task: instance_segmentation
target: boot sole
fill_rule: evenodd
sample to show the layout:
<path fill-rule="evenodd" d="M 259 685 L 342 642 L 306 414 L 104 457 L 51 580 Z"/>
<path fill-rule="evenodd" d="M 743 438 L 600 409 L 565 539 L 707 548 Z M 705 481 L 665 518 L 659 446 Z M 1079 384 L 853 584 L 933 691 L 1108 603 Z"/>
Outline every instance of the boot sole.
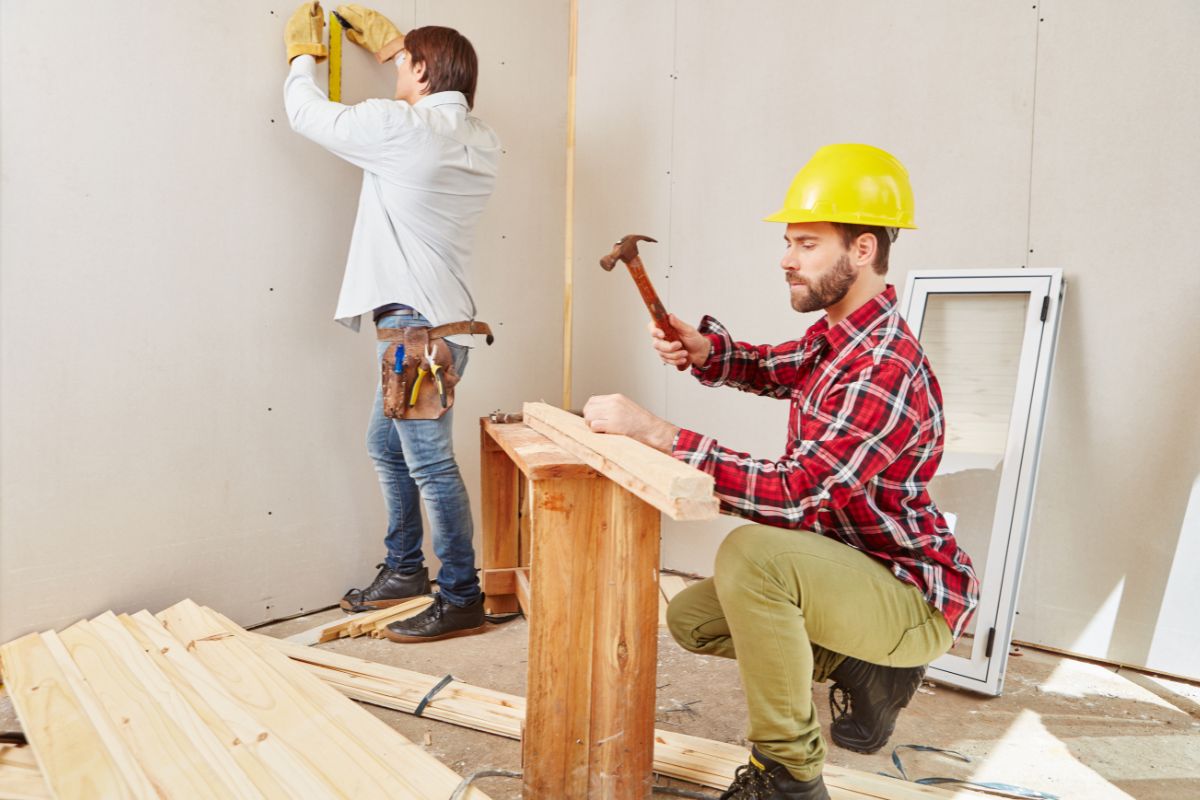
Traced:
<path fill-rule="evenodd" d="M 380 610 L 400 604 L 419 597 L 428 596 L 427 592 L 406 597 L 394 599 L 367 602 L 359 604 L 355 604 L 343 599 L 339 602 L 339 607 L 347 613 L 359 613 L 362 611 L 369 611 Z"/>
<path fill-rule="evenodd" d="M 382 635 L 389 640 L 400 643 L 414 643 L 438 641 L 447 639 L 482 634 L 487 628 L 487 623 L 475 628 L 461 629 L 434 636 L 422 636 L 398 634 L 387 628 L 382 629 Z"/>

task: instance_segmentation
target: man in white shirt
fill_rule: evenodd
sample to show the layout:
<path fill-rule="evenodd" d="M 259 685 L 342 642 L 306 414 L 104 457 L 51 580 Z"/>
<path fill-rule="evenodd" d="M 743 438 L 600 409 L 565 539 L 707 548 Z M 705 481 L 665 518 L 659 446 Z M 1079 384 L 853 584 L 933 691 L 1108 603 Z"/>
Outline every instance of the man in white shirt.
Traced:
<path fill-rule="evenodd" d="M 323 13 L 318 3 L 303 3 L 286 25 L 285 38 L 291 67 L 283 89 L 291 128 L 364 171 L 360 200 L 335 318 L 356 331 L 362 314 L 371 313 L 379 333 L 378 353 L 381 359 L 403 328 L 454 326 L 474 332 L 475 306 L 465 280 L 475 229 L 494 184 L 501 151 L 498 138 L 486 124 L 471 115 L 478 69 L 475 51 L 469 41 L 453 29 L 429 26 L 403 34 L 380 13 L 355 4 L 339 6 L 336 13 L 346 21 L 348 38 L 370 51 L 381 64 L 393 63 L 397 76 L 395 100 L 373 99 L 351 106 L 330 102 L 313 79 L 316 63 L 328 53 L 322 41 Z M 368 588 L 349 590 L 340 604 L 348 612 L 387 607 L 431 591 L 422 551 L 423 531 L 419 500 L 424 500 L 441 569 L 433 604 L 419 616 L 390 625 L 385 634 L 396 642 L 428 641 L 483 632 L 485 621 L 473 547 L 473 529 L 468 497 L 452 448 L 450 410 L 437 419 L 387 418 L 381 392 L 377 390 L 368 433 L 368 449 L 378 472 L 388 512 L 385 559 Z M 457 374 L 463 375 L 468 354 L 466 335 L 445 335 Z"/>

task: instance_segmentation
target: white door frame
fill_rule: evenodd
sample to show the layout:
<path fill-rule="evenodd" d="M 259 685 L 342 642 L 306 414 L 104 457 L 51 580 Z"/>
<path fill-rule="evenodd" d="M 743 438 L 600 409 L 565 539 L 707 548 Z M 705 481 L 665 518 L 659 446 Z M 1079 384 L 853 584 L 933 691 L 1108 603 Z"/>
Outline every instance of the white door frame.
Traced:
<path fill-rule="evenodd" d="M 927 299 L 934 294 L 1028 293 L 1029 301 L 994 519 L 986 562 L 988 566 L 976 615 L 975 636 L 970 658 L 947 654 L 934 661 L 927 674 L 931 679 L 992 695 L 1001 694 L 1034 496 L 1051 372 L 1056 345 L 1064 287 L 1061 269 L 1005 269 L 1001 270 L 925 270 L 908 272 L 901 312 L 919 340 Z"/>

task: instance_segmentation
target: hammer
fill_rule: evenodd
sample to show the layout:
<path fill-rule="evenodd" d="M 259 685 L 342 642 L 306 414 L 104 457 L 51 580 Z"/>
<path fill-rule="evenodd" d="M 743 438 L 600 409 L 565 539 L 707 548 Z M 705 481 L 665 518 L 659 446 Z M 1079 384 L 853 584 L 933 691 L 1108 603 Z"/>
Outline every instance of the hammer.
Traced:
<path fill-rule="evenodd" d="M 615 245 L 611 253 L 601 258 L 600 263 L 604 270 L 611 271 L 619 260 L 625 263 L 654 322 L 663 332 L 667 341 L 680 342 L 680 337 L 669 321 L 667 313 L 652 285 L 646 273 L 638 252 L 637 241 L 657 242 L 657 240 L 643 235 L 631 234 L 625 236 Z M 685 363 L 677 366 L 680 371 L 686 370 L 689 364 Z"/>

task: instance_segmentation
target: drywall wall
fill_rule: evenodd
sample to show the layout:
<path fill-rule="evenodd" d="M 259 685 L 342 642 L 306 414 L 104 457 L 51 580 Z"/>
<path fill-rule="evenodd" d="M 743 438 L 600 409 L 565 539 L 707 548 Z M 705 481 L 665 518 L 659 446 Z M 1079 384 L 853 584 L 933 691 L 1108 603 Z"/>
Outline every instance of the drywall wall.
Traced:
<path fill-rule="evenodd" d="M 674 422 L 714 435 L 724 444 L 768 458 L 783 453 L 787 408 L 782 402 L 703 387 L 655 361 L 644 331 L 646 315 L 627 276 L 601 272 L 595 261 L 621 235 L 637 231 L 662 240 L 641 250 L 668 309 L 693 322 L 710 312 L 746 341 L 776 342 L 799 336 L 817 317 L 791 311 L 779 268 L 782 228 L 759 220 L 777 207 L 794 172 L 825 142 L 864 141 L 892 151 L 909 167 L 916 193 L 918 230 L 903 233 L 892 251 L 891 281 L 901 287 L 908 269 L 1062 267 L 1069 283 L 1016 637 L 1096 656 L 1200 677 L 1200 631 L 1179 612 L 1184 587 L 1200 579 L 1194 558 L 1200 531 L 1183 523 L 1200 464 L 1200 427 L 1195 420 L 1200 323 L 1191 306 L 1200 295 L 1195 258 L 1183 233 L 1200 211 L 1193 188 L 1200 179 L 1193 145 L 1200 103 L 1186 80 L 1200 65 L 1189 43 L 1200 33 L 1200 10 L 1183 0 L 1139 6 L 1069 2 L 788 2 L 635 2 L 581 3 L 575 243 L 574 404 L 596 393 L 625 392 Z M 664 565 L 708 574 L 718 542 L 737 520 L 665 525 Z"/>
<path fill-rule="evenodd" d="M 2 295 L 0 305 L 0 640 L 111 609 L 159 608 L 188 595 L 247 624 L 330 604 L 348 587 L 369 581 L 382 554 L 383 506 L 363 440 L 377 371 L 370 324 L 357 336 L 332 320 L 362 174 L 290 131 L 282 109 L 283 23 L 299 3 L 77 4 L 53 9 L 5 2 L 2 11 Z M 478 416 L 499 406 L 515 408 L 528 397 L 557 397 L 560 390 L 567 3 L 542 0 L 382 0 L 373 4 L 405 29 L 428 23 L 456 26 L 475 42 L 482 66 L 475 112 L 498 129 L 506 149 L 496 193 L 481 224 L 472 276 L 480 317 L 494 324 L 497 344 L 474 352 L 456 407 L 456 448 L 470 489 L 478 493 Z M 347 43 L 344 101 L 392 95 L 393 73 Z"/>

